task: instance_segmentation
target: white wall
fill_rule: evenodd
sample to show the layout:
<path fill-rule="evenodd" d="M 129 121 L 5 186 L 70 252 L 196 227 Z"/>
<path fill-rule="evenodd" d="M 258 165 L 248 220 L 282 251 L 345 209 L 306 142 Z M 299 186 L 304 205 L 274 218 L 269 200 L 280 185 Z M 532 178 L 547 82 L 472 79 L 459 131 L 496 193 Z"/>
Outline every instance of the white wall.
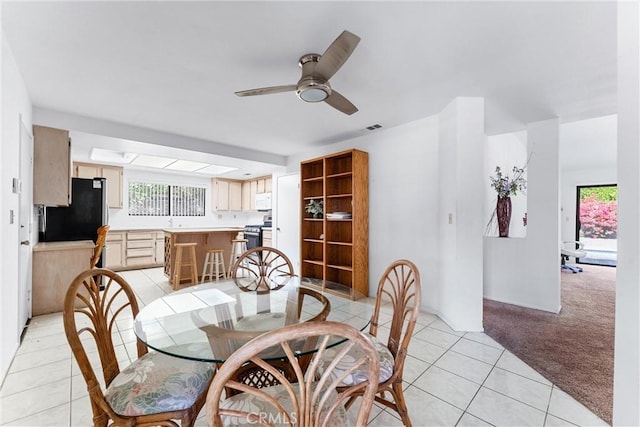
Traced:
<path fill-rule="evenodd" d="M 560 192 L 559 147 L 559 120 L 553 119 L 529 124 L 527 128 L 527 146 L 529 161 L 527 168 L 528 172 L 527 207 L 528 217 L 527 236 L 521 239 L 484 237 L 484 298 L 557 313 L 560 309 Z"/>
<path fill-rule="evenodd" d="M 379 279 L 388 265 L 395 260 L 403 258 L 412 260 L 420 271 L 422 282 L 422 308 L 432 312 L 438 312 L 437 302 L 439 298 L 438 275 L 438 214 L 437 210 L 438 188 L 438 120 L 436 115 L 401 126 L 379 130 L 364 136 L 289 157 L 287 167 L 290 172 L 299 170 L 299 161 L 351 148 L 369 152 L 369 295 L 375 295 Z"/>
<path fill-rule="evenodd" d="M 438 315 L 455 330 L 466 331 L 482 331 L 483 256 L 482 238 L 484 229 L 483 219 L 484 182 L 482 178 L 483 163 L 477 160 L 482 159 L 485 141 L 484 130 L 484 100 L 480 98 L 456 98 L 439 114 L 439 148 L 438 171 L 439 175 L 438 206 L 438 273 Z"/>
<path fill-rule="evenodd" d="M 0 114 L 1 144 L 0 153 L 1 174 L 0 205 L 0 233 L 2 237 L 0 245 L 0 301 L 0 379 L 4 378 L 19 344 L 19 335 L 24 325 L 18 325 L 18 316 L 19 214 L 19 195 L 12 192 L 11 179 L 19 177 L 20 153 L 20 133 L 19 120 L 20 116 L 29 129 L 32 123 L 32 107 L 21 75 L 9 46 L 2 32 L 1 71 L 1 84 L 2 104 Z M 10 224 L 10 210 L 15 214 L 14 223 Z M 33 188 L 23 188 L 24 193 L 31 194 Z"/>
<path fill-rule="evenodd" d="M 112 230 L 125 229 L 148 228 L 197 227 L 243 226 L 249 224 L 262 224 L 264 212 L 215 212 L 211 210 L 212 205 L 211 196 L 211 178 L 171 173 L 158 173 L 147 171 L 125 169 L 123 175 L 123 209 L 109 209 L 109 223 Z M 186 185 L 206 188 L 206 196 L 210 198 L 206 201 L 206 211 L 204 217 L 172 217 L 172 226 L 169 221 L 170 217 L 145 217 L 129 216 L 127 208 L 128 204 L 128 186 L 130 181 L 140 181 L 167 184 Z"/>
<path fill-rule="evenodd" d="M 640 146 L 638 142 L 640 138 L 640 7 L 638 2 L 618 2 L 618 180 L 618 250 L 616 294 L 613 424 L 617 426 L 640 426 L 640 339 L 640 190 Z"/>

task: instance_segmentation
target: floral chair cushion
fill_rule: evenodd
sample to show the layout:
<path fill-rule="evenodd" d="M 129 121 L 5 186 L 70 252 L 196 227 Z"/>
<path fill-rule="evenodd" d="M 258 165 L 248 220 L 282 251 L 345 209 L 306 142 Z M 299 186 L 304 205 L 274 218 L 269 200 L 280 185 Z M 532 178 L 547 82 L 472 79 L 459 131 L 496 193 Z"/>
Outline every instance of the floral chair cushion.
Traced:
<path fill-rule="evenodd" d="M 240 393 L 224 400 L 220 404 L 220 408 L 235 410 L 257 414 L 267 422 L 271 423 L 276 426 L 283 426 L 288 425 L 286 417 L 278 412 L 273 406 L 257 396 L 247 393 Z M 286 389 L 283 385 L 275 385 L 277 386 L 266 387 L 261 389 L 276 399 L 285 409 L 291 416 L 292 422 L 296 422 L 295 415 L 290 397 Z M 355 425 L 355 420 L 351 412 L 347 412 L 343 406 L 339 406 L 333 414 L 327 425 L 329 427 L 343 427 Z M 222 422 L 224 426 L 255 426 L 260 424 L 258 423 L 249 421 L 243 418 L 223 415 Z M 337 392 L 333 391 L 337 399 L 338 396 Z M 298 384 L 292 384 L 295 388 Z"/>
<path fill-rule="evenodd" d="M 206 392 L 214 371 L 214 364 L 179 359 L 161 353 L 151 352 L 141 357 L 119 373 L 108 387 L 105 397 L 110 406 L 117 414 L 125 416 L 135 416 L 187 409 L 193 405 L 196 400 L 201 394 Z"/>
<path fill-rule="evenodd" d="M 383 383 L 389 379 L 393 373 L 394 365 L 394 358 L 387 346 L 377 341 L 375 336 L 368 334 L 366 335 L 374 344 L 378 353 L 380 369 L 379 374 L 379 383 Z M 331 375 L 334 379 L 338 377 L 356 361 L 365 355 L 359 347 L 354 346 L 342 360 L 333 370 Z M 342 380 L 342 386 L 349 386 L 363 382 L 367 380 L 366 373 L 366 365 L 363 365 Z M 319 369 L 322 372 L 333 360 L 342 349 L 341 345 L 328 350 L 322 360 Z"/>

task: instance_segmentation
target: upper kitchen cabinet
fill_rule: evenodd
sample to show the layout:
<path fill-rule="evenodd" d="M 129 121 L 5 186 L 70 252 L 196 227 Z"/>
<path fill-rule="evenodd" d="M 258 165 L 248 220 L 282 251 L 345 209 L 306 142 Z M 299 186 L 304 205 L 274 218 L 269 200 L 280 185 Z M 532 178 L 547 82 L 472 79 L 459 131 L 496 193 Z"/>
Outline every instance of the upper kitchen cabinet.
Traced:
<path fill-rule="evenodd" d="M 55 206 L 68 206 L 71 201 L 71 144 L 68 131 L 35 125 L 33 129 L 34 139 L 34 162 L 33 203 L 38 205 Z"/>
<path fill-rule="evenodd" d="M 213 211 L 238 211 L 242 210 L 242 181 L 237 181 L 227 180 L 214 178 L 212 181 L 212 207 Z"/>
<path fill-rule="evenodd" d="M 83 178 L 90 178 L 99 177 L 106 178 L 107 182 L 107 202 L 110 209 L 123 209 L 123 168 L 121 167 L 96 164 L 74 162 L 74 177 Z"/>

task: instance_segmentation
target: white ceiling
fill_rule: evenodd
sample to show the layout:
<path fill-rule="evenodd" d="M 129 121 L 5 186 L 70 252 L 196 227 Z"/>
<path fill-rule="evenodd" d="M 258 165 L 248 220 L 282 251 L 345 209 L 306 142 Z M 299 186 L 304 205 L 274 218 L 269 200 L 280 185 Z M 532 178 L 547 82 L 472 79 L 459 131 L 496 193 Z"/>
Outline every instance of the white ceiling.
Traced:
<path fill-rule="evenodd" d="M 456 96 L 477 96 L 486 98 L 486 134 L 491 135 L 524 129 L 527 123 L 558 116 L 563 123 L 616 113 L 616 2 L 312 2 L 79 2 L 2 2 L 2 27 L 34 104 L 38 107 L 207 141 L 217 148 L 224 144 L 284 156 L 367 133 L 365 127 L 379 123 L 384 129 L 436 114 Z M 351 57 L 331 80 L 331 85 L 361 110 L 349 117 L 325 104 L 306 104 L 291 93 L 239 98 L 233 91 L 294 83 L 300 78 L 299 57 L 308 52 L 322 53 L 345 28 L 363 39 Z"/>

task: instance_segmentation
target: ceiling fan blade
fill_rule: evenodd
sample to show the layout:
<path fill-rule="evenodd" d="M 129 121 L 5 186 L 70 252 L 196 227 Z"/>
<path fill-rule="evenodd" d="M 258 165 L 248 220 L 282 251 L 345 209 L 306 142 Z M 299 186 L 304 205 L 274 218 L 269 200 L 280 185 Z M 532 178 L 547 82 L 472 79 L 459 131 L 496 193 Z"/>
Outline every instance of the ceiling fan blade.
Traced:
<path fill-rule="evenodd" d="M 347 60 L 355 49 L 361 39 L 354 34 L 345 30 L 333 42 L 322 55 L 315 68 L 314 74 L 328 80 L 338 71 Z"/>
<path fill-rule="evenodd" d="M 236 95 L 241 97 L 248 96 L 262 95 L 278 93 L 283 92 L 295 91 L 297 87 L 296 85 L 281 85 L 283 86 L 278 86 L 259 88 L 247 90 L 239 91 L 235 92 Z"/>
<path fill-rule="evenodd" d="M 359 110 L 354 105 L 346 98 L 334 90 L 333 89 L 331 95 L 324 100 L 327 103 L 338 110 L 348 115 L 351 115 Z"/>

